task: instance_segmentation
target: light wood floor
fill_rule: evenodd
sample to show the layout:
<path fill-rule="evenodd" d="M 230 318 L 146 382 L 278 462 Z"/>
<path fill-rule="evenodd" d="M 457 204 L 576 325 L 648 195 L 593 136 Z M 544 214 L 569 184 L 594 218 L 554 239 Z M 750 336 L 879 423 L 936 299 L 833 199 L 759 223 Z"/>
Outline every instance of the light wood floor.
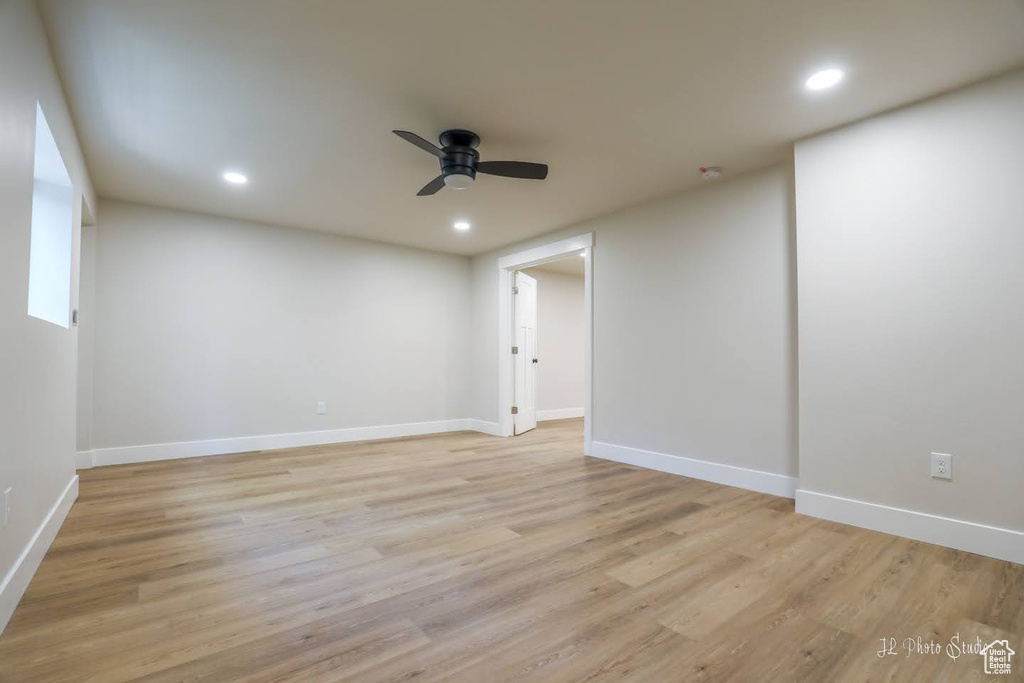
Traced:
<path fill-rule="evenodd" d="M 0 642 L 0 680 L 7 681 L 456 681 L 674 681 L 983 680 L 980 656 L 905 655 L 902 639 L 919 636 L 945 644 L 958 632 L 965 639 L 1006 637 L 1018 653 L 1017 680 L 1024 664 L 1024 567 L 796 515 L 792 501 L 583 457 L 580 420 L 564 420 L 511 440 L 467 433 L 101 468 L 82 472 L 80 496 Z M 898 638 L 899 655 L 878 658 L 881 637 Z"/>

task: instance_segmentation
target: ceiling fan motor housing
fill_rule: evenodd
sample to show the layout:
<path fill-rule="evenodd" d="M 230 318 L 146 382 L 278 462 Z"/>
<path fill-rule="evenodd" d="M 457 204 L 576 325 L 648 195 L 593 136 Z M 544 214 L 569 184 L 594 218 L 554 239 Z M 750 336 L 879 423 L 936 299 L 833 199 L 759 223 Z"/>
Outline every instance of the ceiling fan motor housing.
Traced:
<path fill-rule="evenodd" d="M 442 175 L 446 177 L 450 175 L 464 175 L 474 179 L 479 161 L 479 154 L 475 148 L 480 144 L 480 137 L 470 131 L 458 129 L 444 131 L 440 136 L 439 140 L 443 146 L 443 155 L 440 160 Z"/>

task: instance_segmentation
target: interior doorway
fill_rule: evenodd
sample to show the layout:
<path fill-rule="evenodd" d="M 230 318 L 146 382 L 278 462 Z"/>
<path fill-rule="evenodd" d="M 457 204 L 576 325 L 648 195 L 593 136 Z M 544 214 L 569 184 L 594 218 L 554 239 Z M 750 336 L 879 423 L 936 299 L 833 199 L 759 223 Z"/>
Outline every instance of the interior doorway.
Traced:
<path fill-rule="evenodd" d="M 520 270 L 515 272 L 513 291 L 514 302 L 513 311 L 515 344 L 512 349 L 514 369 L 513 422 L 513 434 L 518 435 L 537 427 L 536 407 L 539 354 L 537 343 L 538 309 L 538 294 L 537 279 Z"/>
<path fill-rule="evenodd" d="M 583 381 L 585 370 L 583 362 L 584 332 L 583 328 L 584 298 L 584 254 L 568 254 L 556 260 L 516 272 L 533 279 L 528 285 L 519 285 L 515 300 L 515 328 L 518 335 L 531 342 L 531 348 L 520 347 L 516 363 L 514 405 L 519 409 L 513 420 L 515 433 L 519 434 L 538 423 L 584 417 Z"/>
<path fill-rule="evenodd" d="M 582 414 L 584 422 L 584 454 L 590 454 L 592 438 L 592 405 L 593 287 L 594 249 L 592 232 L 502 257 L 498 262 L 499 292 L 499 332 L 498 336 L 499 370 L 499 422 L 501 434 L 509 436 L 534 429 L 537 421 L 537 365 L 544 361 L 536 354 L 538 336 L 544 333 L 537 328 L 537 291 L 537 279 L 521 271 L 570 257 L 578 258 L 583 267 L 583 309 L 582 313 L 583 369 Z"/>

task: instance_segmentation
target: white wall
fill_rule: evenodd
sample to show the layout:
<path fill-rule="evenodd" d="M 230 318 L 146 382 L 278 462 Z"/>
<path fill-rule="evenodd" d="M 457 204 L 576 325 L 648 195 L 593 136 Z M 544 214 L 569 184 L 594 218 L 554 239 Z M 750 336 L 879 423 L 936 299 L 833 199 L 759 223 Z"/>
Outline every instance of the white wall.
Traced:
<path fill-rule="evenodd" d="M 73 484 L 75 475 L 76 381 L 76 328 L 66 329 L 27 315 L 36 107 L 40 101 L 74 186 L 72 285 L 69 308 L 78 304 L 77 259 L 81 197 L 94 207 L 95 201 L 74 129 L 34 3 L 29 0 L 10 0 L 0 3 L 0 127 L 0 491 L 12 487 L 12 515 L 9 527 L 0 531 L 0 627 L 1 631 L 56 529 L 42 527 L 61 495 Z M 42 533 L 37 544 L 30 544 L 36 532 Z M 61 510 L 51 519 L 59 526 Z"/>
<path fill-rule="evenodd" d="M 1024 71 L 1010 75 L 797 143 L 796 166 L 799 272 L 801 489 L 1024 531 L 1024 186 Z M 954 454 L 952 482 L 929 477 L 929 453 L 934 451 Z"/>
<path fill-rule="evenodd" d="M 538 318 L 537 333 L 538 355 L 536 408 L 539 420 L 566 417 L 565 411 L 576 410 L 581 417 L 584 404 L 584 365 L 583 361 L 584 339 L 584 282 L 583 277 L 531 267 L 523 271 L 536 279 L 538 284 Z"/>
<path fill-rule="evenodd" d="M 553 234 L 473 258 L 474 296 L 473 417 L 488 422 L 497 421 L 497 257 L 570 235 L 594 231 L 594 441 L 792 476 L 797 471 L 795 370 L 795 316 L 792 243 L 792 168 L 784 166 L 750 174 L 573 226 Z"/>
<path fill-rule="evenodd" d="M 469 259 L 337 236 L 104 200 L 97 233 L 95 365 L 92 445 L 94 449 L 468 418 Z M 327 401 L 327 415 L 314 414 L 317 400 Z"/>

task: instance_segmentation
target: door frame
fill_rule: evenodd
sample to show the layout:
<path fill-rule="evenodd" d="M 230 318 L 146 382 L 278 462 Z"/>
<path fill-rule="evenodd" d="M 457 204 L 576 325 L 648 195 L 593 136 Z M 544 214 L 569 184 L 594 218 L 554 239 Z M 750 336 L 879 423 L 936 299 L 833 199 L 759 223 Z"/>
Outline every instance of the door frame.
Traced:
<path fill-rule="evenodd" d="M 501 436 L 512 436 L 513 430 L 512 408 L 514 397 L 514 359 L 511 350 L 514 343 L 513 328 L 512 273 L 517 270 L 539 265 L 562 257 L 569 254 L 585 253 L 584 282 L 584 455 L 590 455 L 592 440 L 593 376 L 593 291 L 594 241 L 592 232 L 552 242 L 498 258 L 498 389 L 499 431 Z"/>

